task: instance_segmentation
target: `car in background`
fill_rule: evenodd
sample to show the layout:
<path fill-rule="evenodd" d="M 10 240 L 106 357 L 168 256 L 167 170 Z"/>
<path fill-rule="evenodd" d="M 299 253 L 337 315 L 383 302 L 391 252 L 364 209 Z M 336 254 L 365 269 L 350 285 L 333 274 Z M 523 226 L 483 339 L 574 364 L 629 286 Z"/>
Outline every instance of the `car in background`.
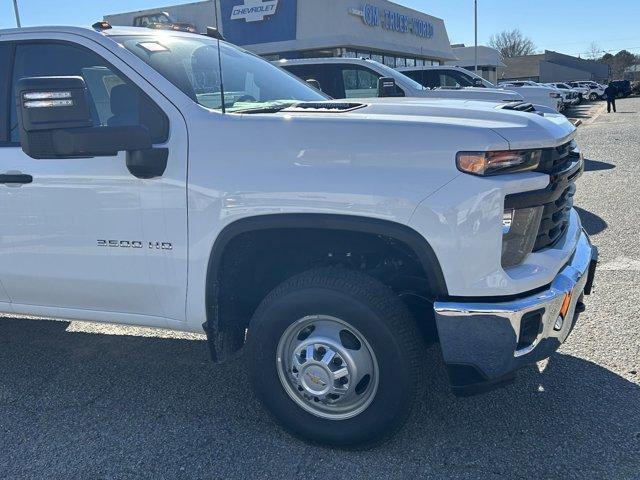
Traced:
<path fill-rule="evenodd" d="M 573 100 L 569 91 L 561 90 L 556 87 L 552 85 L 544 84 L 540 84 L 554 89 L 558 93 L 559 93 L 561 97 L 562 105 L 559 110 L 562 114 L 568 108 L 572 105 Z"/>
<path fill-rule="evenodd" d="M 579 105 L 582 100 L 582 94 L 565 83 L 558 82 L 556 83 L 547 83 L 546 85 L 550 86 L 557 89 L 562 95 L 565 103 L 565 107 Z"/>
<path fill-rule="evenodd" d="M 511 89 L 505 89 L 494 85 L 489 81 L 470 71 L 460 67 L 450 66 L 418 66 L 416 67 L 406 67 L 398 68 L 398 71 L 416 81 L 425 87 L 430 88 L 450 88 L 458 85 L 465 88 L 470 87 L 483 88 L 494 91 L 508 91 Z M 520 88 L 518 91 L 512 90 L 523 98 L 525 102 L 530 103 L 538 107 L 543 106 L 558 112 L 562 107 L 561 97 L 555 98 L 551 98 L 543 91 L 536 89 Z"/>
<path fill-rule="evenodd" d="M 533 103 L 537 103 L 543 105 L 553 108 L 558 111 L 564 110 L 564 101 L 563 96 L 558 89 L 545 85 L 542 85 L 532 81 L 513 81 L 511 82 L 501 82 L 497 87 L 518 92 L 529 101 Z"/>
<path fill-rule="evenodd" d="M 552 82 L 547 85 L 553 86 L 561 90 L 566 91 L 571 91 L 575 93 L 574 97 L 576 97 L 578 101 L 573 104 L 581 104 L 582 100 L 588 98 L 589 89 L 585 87 L 575 87 L 563 82 Z"/>
<path fill-rule="evenodd" d="M 393 97 L 441 98 L 501 102 L 523 102 L 523 98 L 520 94 L 495 88 L 491 89 L 473 87 L 429 88 L 420 84 L 397 70 L 373 60 L 361 58 L 316 58 L 312 59 L 279 60 L 272 63 L 301 79 L 311 83 L 324 93 L 334 98 L 341 99 L 367 98 L 388 96 Z M 387 86 L 382 87 L 381 83 Z"/>
<path fill-rule="evenodd" d="M 575 88 L 583 88 L 587 89 L 587 93 L 582 96 L 591 101 L 595 101 L 599 99 L 603 98 L 604 94 L 605 87 L 593 81 L 574 81 L 569 83 L 569 85 Z"/>

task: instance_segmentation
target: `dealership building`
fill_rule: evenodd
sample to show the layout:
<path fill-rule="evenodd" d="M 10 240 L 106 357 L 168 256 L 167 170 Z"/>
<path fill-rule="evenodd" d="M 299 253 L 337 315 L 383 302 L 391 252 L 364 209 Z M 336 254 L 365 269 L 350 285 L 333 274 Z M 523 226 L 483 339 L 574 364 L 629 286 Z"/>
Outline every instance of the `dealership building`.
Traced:
<path fill-rule="evenodd" d="M 610 75 L 610 70 L 608 65 L 596 61 L 584 59 L 547 50 L 542 54 L 537 54 L 504 59 L 506 66 L 500 74 L 500 81 L 530 80 L 543 83 L 579 81 L 589 81 L 604 82 L 608 80 Z"/>
<path fill-rule="evenodd" d="M 187 4 L 160 7 L 143 11 L 106 15 L 104 19 L 115 25 L 134 25 L 133 19 L 164 12 L 174 21 L 190 23 L 200 32 L 204 32 L 207 26 L 216 26 L 216 14 L 220 20 L 218 28 L 228 41 L 245 48 L 270 60 L 321 57 L 362 57 L 374 59 L 393 67 L 421 65 L 437 65 L 457 59 L 451 47 L 444 21 L 426 13 L 407 8 L 386 0 L 209 0 Z"/>

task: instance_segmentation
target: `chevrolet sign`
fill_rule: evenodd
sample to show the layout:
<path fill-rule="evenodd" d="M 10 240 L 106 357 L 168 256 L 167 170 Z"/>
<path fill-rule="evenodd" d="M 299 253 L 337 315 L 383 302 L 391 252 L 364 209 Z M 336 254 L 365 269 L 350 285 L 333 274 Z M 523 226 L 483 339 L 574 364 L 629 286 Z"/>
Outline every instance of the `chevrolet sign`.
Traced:
<path fill-rule="evenodd" d="M 278 0 L 270 0 L 266 1 L 258 0 L 244 0 L 244 4 L 240 5 L 234 6 L 232 10 L 231 20 L 238 20 L 243 19 L 247 22 L 254 22 L 263 21 L 268 16 L 275 15 L 278 4 Z"/>

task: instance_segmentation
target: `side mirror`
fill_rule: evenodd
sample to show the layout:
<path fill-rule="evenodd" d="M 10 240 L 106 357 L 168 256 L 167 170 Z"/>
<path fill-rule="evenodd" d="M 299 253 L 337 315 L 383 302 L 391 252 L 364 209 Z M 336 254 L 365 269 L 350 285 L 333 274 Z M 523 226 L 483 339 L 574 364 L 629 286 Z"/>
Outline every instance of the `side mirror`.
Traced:
<path fill-rule="evenodd" d="M 397 87 L 395 79 L 391 77 L 380 77 L 378 80 L 378 97 L 401 97 L 405 96 L 401 89 Z"/>
<path fill-rule="evenodd" d="M 36 159 L 50 159 L 107 156 L 114 156 L 120 151 L 148 150 L 152 148 L 151 136 L 148 130 L 140 125 L 116 127 L 94 127 L 87 100 L 88 94 L 84 80 L 80 77 L 28 77 L 18 81 L 16 89 L 16 100 L 22 150 L 29 156 Z"/>
<path fill-rule="evenodd" d="M 316 79 L 310 78 L 311 79 L 307 79 L 306 82 L 308 84 L 317 90 L 322 91 L 320 83 Z"/>

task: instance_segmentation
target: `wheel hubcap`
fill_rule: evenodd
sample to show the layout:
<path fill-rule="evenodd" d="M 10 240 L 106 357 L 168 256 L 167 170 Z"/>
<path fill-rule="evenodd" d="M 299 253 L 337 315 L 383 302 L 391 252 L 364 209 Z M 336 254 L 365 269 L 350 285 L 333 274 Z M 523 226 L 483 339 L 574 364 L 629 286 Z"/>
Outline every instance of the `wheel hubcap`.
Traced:
<path fill-rule="evenodd" d="M 283 334 L 278 344 L 277 355 L 278 374 L 285 391 L 296 403 L 307 411 L 319 417 L 338 420 L 352 418 L 366 409 L 374 398 L 378 384 L 378 367 L 376 358 L 369 344 L 359 331 L 343 320 L 328 316 L 307 316 L 293 323 Z"/>

